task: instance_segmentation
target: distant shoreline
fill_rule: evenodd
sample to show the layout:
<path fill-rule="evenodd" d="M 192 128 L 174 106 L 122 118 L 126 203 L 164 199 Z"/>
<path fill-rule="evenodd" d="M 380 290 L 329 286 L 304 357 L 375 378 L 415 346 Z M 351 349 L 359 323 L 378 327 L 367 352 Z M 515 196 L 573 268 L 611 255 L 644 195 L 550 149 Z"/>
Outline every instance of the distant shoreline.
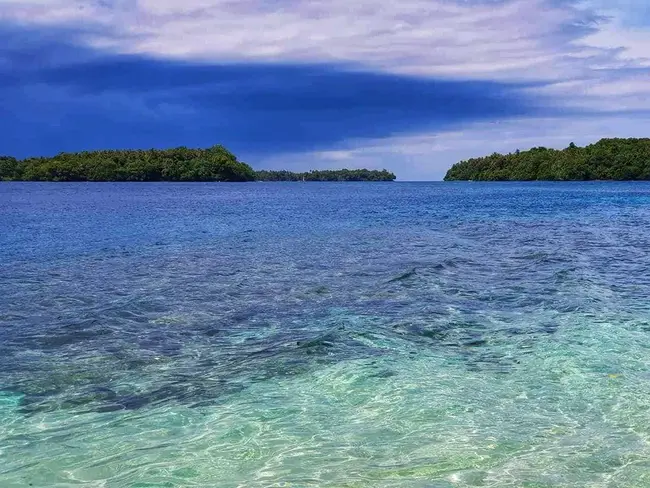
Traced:
<path fill-rule="evenodd" d="M 618 139 L 602 139 L 596 143 L 583 147 L 579 147 L 572 143 L 567 148 L 560 150 L 537 147 L 528 150 L 505 154 L 494 153 L 489 156 L 469 159 L 455 164 L 447 172 L 444 181 L 604 181 L 650 181 L 650 139 Z"/>
<path fill-rule="evenodd" d="M 30 158 L 22 160 L 8 156 L 0 156 L 0 181 L 103 182 L 232 182 L 287 181 L 356 182 L 394 181 L 397 176 L 386 170 L 350 169 L 328 170 L 314 170 L 303 172 L 264 170 L 256 171 L 249 165 L 240 161 L 223 146 L 218 145 L 207 149 L 193 149 L 185 147 L 163 150 L 114 150 L 68 153 L 61 153 L 53 157 Z"/>
<path fill-rule="evenodd" d="M 167 183 L 172 184 L 185 183 L 189 184 L 200 183 L 208 183 L 212 184 L 217 183 L 231 183 L 235 184 L 254 183 L 350 183 L 384 183 L 388 182 L 393 183 L 443 183 L 443 180 L 419 181 L 372 180 L 308 180 L 304 181 L 290 180 L 261 180 L 239 181 L 201 180 L 53 180 L 31 180 L 9 179 L 0 179 L 0 184 L 7 183 L 52 183 L 56 184 L 61 183 L 88 184 L 116 183 L 135 184 Z"/>

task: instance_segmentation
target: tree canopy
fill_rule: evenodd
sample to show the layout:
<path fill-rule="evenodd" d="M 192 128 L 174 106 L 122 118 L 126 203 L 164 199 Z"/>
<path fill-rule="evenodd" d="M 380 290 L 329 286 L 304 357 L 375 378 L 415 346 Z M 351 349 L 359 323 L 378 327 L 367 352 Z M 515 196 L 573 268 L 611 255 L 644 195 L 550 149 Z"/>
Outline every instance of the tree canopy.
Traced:
<path fill-rule="evenodd" d="M 560 150 L 536 147 L 526 151 L 518 151 L 504 155 L 496 153 L 489 156 L 465 160 L 453 165 L 446 174 L 445 181 L 464 180 L 489 181 L 522 181 L 545 180 L 567 181 L 572 180 L 650 180 L 650 138 L 636 139 L 611 138 L 601 140 L 585 147 L 579 147 L 572 143 L 567 148 Z"/>
<path fill-rule="evenodd" d="M 248 165 L 240 161 L 223 146 L 218 145 L 207 149 L 193 149 L 185 147 L 163 150 L 111 150 L 70 153 L 61 153 L 53 157 L 41 157 L 22 160 L 7 156 L 0 156 L 0 180 L 35 181 L 213 181 L 233 182 L 254 181 L 391 181 L 395 179 L 395 175 L 385 170 L 380 171 L 363 169 L 347 170 L 349 169 L 316 171 L 297 173 L 286 171 L 255 171 Z"/>
<path fill-rule="evenodd" d="M 392 181 L 396 178 L 394 174 L 386 170 L 350 169 L 342 169 L 340 170 L 315 170 L 307 172 L 271 171 L 264 170 L 256 172 L 256 179 L 260 181 Z"/>
<path fill-rule="evenodd" d="M 218 145 L 207 149 L 191 149 L 186 147 L 164 150 L 112 150 L 71 153 L 61 153 L 53 157 L 31 158 L 19 161 L 11 157 L 0 157 L 0 179 L 34 181 L 250 181 L 255 179 L 255 173 L 251 167 L 237 160 L 235 156 L 222 146 Z"/>

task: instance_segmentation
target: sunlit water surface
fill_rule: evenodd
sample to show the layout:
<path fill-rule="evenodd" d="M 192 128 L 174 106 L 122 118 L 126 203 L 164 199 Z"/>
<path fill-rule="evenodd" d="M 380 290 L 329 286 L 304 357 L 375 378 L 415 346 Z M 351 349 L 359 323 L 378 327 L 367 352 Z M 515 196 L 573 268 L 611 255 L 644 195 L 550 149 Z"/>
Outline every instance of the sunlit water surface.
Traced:
<path fill-rule="evenodd" d="M 650 480 L 650 183 L 524 184 L 416 183 L 336 184 L 35 184 L 3 183 L 0 192 L 0 487 L 480 487 L 648 487 Z"/>

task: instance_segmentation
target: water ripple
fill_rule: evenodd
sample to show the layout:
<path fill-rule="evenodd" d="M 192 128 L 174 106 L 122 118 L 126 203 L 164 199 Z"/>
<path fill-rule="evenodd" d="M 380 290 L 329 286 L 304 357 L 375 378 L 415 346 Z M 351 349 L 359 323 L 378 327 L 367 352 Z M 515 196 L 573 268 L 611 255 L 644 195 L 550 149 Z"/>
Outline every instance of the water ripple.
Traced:
<path fill-rule="evenodd" d="M 266 486 L 399 487 L 644 486 L 649 483 L 650 407 L 650 253 L 650 185 L 643 183 L 571 184 L 215 185 L 94 185 L 4 184 L 0 202 L 8 211 L 0 214 L 2 259 L 0 269 L 0 485 L 4 488 L 31 486 L 146 487 Z"/>

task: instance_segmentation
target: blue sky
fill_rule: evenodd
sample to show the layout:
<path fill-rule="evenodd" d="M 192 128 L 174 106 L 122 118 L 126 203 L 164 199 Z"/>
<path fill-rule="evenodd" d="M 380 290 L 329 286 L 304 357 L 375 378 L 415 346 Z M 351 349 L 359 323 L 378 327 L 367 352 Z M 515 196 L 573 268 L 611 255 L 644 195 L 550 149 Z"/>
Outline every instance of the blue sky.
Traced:
<path fill-rule="evenodd" d="M 255 168 L 295 169 L 354 167 L 388 168 L 407 180 L 440 179 L 451 164 L 467 157 L 540 145 L 563 147 L 572 141 L 582 145 L 607 136 L 650 137 L 650 8 L 645 1 L 491 0 L 329 0 L 0 0 L 0 152 L 21 157 L 87 149 L 225 145 Z"/>

